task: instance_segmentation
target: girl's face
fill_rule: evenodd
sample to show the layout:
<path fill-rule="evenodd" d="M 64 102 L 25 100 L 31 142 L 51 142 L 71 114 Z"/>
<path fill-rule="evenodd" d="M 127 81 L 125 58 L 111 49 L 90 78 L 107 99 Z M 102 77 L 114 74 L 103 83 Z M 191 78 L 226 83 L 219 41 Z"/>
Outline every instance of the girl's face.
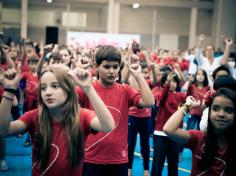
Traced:
<path fill-rule="evenodd" d="M 142 73 L 145 79 L 148 79 L 149 77 L 149 71 L 147 67 L 142 69 Z"/>
<path fill-rule="evenodd" d="M 9 55 L 12 59 L 16 59 L 18 56 L 18 52 L 17 47 L 11 47 L 8 54 L 9 54 Z"/>
<path fill-rule="evenodd" d="M 70 55 L 68 50 L 67 49 L 63 49 L 59 51 L 59 55 L 60 54 L 62 59 L 62 63 L 66 65 L 69 65 L 71 57 L 71 55 Z"/>
<path fill-rule="evenodd" d="M 234 122 L 235 112 L 235 108 L 233 102 L 229 99 L 223 96 L 218 96 L 216 97 L 215 97 L 211 106 L 211 112 L 210 119 L 217 132 L 220 132 L 225 130 L 232 126 Z"/>
<path fill-rule="evenodd" d="M 205 78 L 202 70 L 198 70 L 197 73 L 196 78 L 197 82 L 203 83 L 201 82 L 203 82 Z"/>
<path fill-rule="evenodd" d="M 41 91 L 40 89 L 42 99 L 44 104 L 51 110 L 59 109 L 64 104 L 68 97 L 68 95 L 66 92 L 60 85 L 53 72 L 47 72 L 43 74 L 41 78 Z"/>
<path fill-rule="evenodd" d="M 169 91 L 172 92 L 176 91 L 177 86 L 177 82 L 173 80 L 171 80 L 170 85 Z"/>
<path fill-rule="evenodd" d="M 52 58 L 51 58 L 48 65 L 51 66 L 57 64 L 61 64 L 61 61 L 59 60 L 55 60 Z"/>

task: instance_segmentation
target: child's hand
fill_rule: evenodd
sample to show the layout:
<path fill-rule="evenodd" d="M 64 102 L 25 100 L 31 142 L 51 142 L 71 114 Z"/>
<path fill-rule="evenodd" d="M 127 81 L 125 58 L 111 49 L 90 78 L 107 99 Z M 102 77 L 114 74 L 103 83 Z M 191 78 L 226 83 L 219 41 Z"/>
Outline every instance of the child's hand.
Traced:
<path fill-rule="evenodd" d="M 152 71 L 153 70 L 157 67 L 155 63 L 153 62 L 152 62 L 148 64 L 148 69 L 149 67 Z"/>
<path fill-rule="evenodd" d="M 52 53 L 57 52 L 59 52 L 59 49 L 58 44 L 56 44 L 53 46 Z"/>
<path fill-rule="evenodd" d="M 75 80 L 76 83 L 82 88 L 84 92 L 87 92 L 91 86 L 91 73 L 87 70 L 86 70 L 78 67 L 74 69 L 73 72 Z"/>
<path fill-rule="evenodd" d="M 50 52 L 52 52 L 53 48 L 53 44 L 47 44 L 49 45 L 45 45 L 43 49 L 44 54 L 46 54 Z"/>
<path fill-rule="evenodd" d="M 81 68 L 86 69 L 91 65 L 91 59 L 86 56 L 83 56 L 79 58 L 77 64 L 77 66 Z"/>
<path fill-rule="evenodd" d="M 202 33 L 199 37 L 200 42 L 201 41 L 205 40 L 206 36 L 203 34 Z"/>
<path fill-rule="evenodd" d="M 174 72 L 170 72 L 167 77 L 167 81 L 169 82 L 173 80 L 173 78 L 176 74 Z"/>
<path fill-rule="evenodd" d="M 20 78 L 20 71 L 15 69 L 16 68 L 12 68 L 5 71 L 4 70 L 0 68 L 0 83 L 4 88 L 17 89 L 19 84 Z"/>
<path fill-rule="evenodd" d="M 231 46 L 233 44 L 233 40 L 230 38 L 224 36 L 222 39 L 224 43 L 228 46 Z"/>
<path fill-rule="evenodd" d="M 70 68 L 64 64 L 62 63 L 58 63 L 60 64 L 53 64 L 52 68 L 53 67 L 58 67 L 64 70 L 68 73 L 70 72 Z"/>
<path fill-rule="evenodd" d="M 200 100 L 196 100 L 193 96 L 188 96 L 186 100 L 186 103 L 189 107 L 189 109 L 196 107 L 199 107 L 201 104 Z"/>
<path fill-rule="evenodd" d="M 141 71 L 141 66 L 138 64 L 131 64 L 129 67 L 130 72 L 134 77 L 136 79 L 136 81 L 141 74 L 142 76 Z"/>
<path fill-rule="evenodd" d="M 191 75 L 188 75 L 187 80 L 190 82 L 194 81 L 193 80 L 193 75 L 189 74 Z"/>
<path fill-rule="evenodd" d="M 131 58 L 130 62 L 131 60 L 131 64 L 136 63 L 138 62 L 139 58 L 137 54 L 133 54 L 131 57 Z"/>

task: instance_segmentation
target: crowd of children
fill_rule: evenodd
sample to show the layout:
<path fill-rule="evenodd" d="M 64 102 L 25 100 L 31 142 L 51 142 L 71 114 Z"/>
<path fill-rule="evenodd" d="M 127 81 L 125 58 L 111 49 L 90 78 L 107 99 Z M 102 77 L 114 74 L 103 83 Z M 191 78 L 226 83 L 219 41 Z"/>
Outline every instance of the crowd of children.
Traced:
<path fill-rule="evenodd" d="M 235 70 L 236 64 L 228 64 L 230 50 L 233 43 L 232 39 L 225 37 L 221 38 L 225 45 L 224 53 L 216 58 L 214 54 L 214 46 L 208 45 L 203 49 L 204 35 L 200 35 L 197 46 L 190 53 L 170 50 L 142 50 L 138 42 L 132 41 L 131 45 L 125 49 L 117 48 L 111 45 L 102 45 L 95 48 L 89 48 L 52 44 L 35 49 L 34 43 L 28 40 L 22 40 L 20 44 L 13 43 L 5 44 L 1 39 L 0 44 L 0 95 L 1 99 L 0 110 L 0 172 L 8 169 L 5 159 L 5 137 L 14 135 L 19 136 L 27 132 L 27 139 L 24 146 L 28 148 L 32 143 L 32 175 L 69 175 L 98 176 L 135 176 L 133 169 L 133 160 L 137 134 L 140 134 L 141 151 L 143 162 L 144 176 L 161 176 L 163 171 L 164 163 L 167 158 L 169 176 L 178 176 L 179 154 L 183 146 L 192 150 L 192 176 L 198 175 L 231 176 L 236 175 L 236 171 L 233 165 L 235 158 L 233 136 L 235 132 L 236 100 L 236 81 L 231 72 Z M 152 165 L 149 169 L 150 146 L 149 139 L 153 135 L 153 147 L 154 151 Z M 183 117 L 187 117 L 187 130 L 183 129 Z M 0 39 L 4 38 L 2 32 Z M 230 81 L 227 85 L 223 83 Z"/>

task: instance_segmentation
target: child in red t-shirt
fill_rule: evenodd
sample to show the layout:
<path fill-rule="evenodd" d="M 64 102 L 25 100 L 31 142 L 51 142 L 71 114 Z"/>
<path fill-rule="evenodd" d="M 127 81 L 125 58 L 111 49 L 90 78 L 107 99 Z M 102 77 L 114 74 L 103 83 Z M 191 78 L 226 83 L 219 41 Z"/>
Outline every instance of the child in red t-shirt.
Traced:
<path fill-rule="evenodd" d="M 153 162 L 152 165 L 151 175 L 162 175 L 165 160 L 167 157 L 168 167 L 168 175 L 178 175 L 178 170 L 179 146 L 176 142 L 169 138 L 167 136 L 163 131 L 163 127 L 166 122 L 170 117 L 172 113 L 176 111 L 179 104 L 185 100 L 186 96 L 186 94 L 181 92 L 178 92 L 180 82 L 179 78 L 177 74 L 171 71 L 168 75 L 164 74 L 161 81 L 166 83 L 165 84 L 161 95 L 158 110 L 156 124 L 153 138 L 154 146 Z"/>
<path fill-rule="evenodd" d="M 192 81 L 192 75 L 189 76 L 189 79 L 182 88 L 183 90 L 187 88 L 187 96 L 192 96 L 196 99 L 201 101 L 202 104 L 204 96 L 210 89 L 210 87 L 208 82 L 208 78 L 207 74 L 205 70 L 200 68 L 201 69 L 198 69 Z M 187 130 L 192 129 L 200 129 L 199 126 L 201 119 L 201 118 L 203 111 L 203 107 L 197 107 L 192 109 L 191 109 L 189 113 L 189 117 L 187 121 Z"/>
<path fill-rule="evenodd" d="M 129 67 L 129 70 L 139 85 L 140 92 L 127 85 L 118 83 L 115 81 L 119 78 L 119 74 L 121 59 L 121 54 L 117 48 L 109 45 L 105 45 L 98 48 L 95 55 L 98 74 L 98 80 L 93 83 L 95 89 L 101 98 L 112 113 L 115 123 L 115 129 L 108 133 L 101 133 L 101 132 L 89 135 L 86 142 L 85 153 L 85 162 L 83 170 L 83 176 L 99 175 L 108 176 L 106 175 L 121 176 L 128 176 L 128 152 L 127 148 L 128 130 L 128 110 L 130 106 L 152 106 L 154 103 L 154 98 L 151 91 L 142 74 L 136 70 L 138 64 L 134 64 Z M 91 103 L 81 89 L 78 88 L 79 99 L 82 107 L 93 109 Z"/>
<path fill-rule="evenodd" d="M 28 112 L 23 115 L 17 120 L 10 122 L 9 117 L 15 90 L 17 88 L 20 77 L 18 73 L 14 78 L 16 72 L 14 69 L 6 71 L 5 74 L 1 69 L 0 76 L 0 83 L 6 88 L 3 95 L 2 101 L 0 105 L 0 112 L 1 116 L 0 121 L 0 136 L 13 135 L 20 133 L 29 132 L 32 138 L 33 150 L 32 163 L 32 175 L 61 175 L 80 176 L 82 171 L 83 157 L 84 149 L 83 144 L 88 134 L 94 131 L 102 131 L 107 132 L 113 129 L 115 124 L 111 114 L 102 101 L 91 84 L 91 76 L 88 71 L 81 69 L 74 70 L 74 78 L 65 71 L 64 69 L 56 67 L 50 67 L 44 70 L 39 81 L 39 108 Z M 75 84 L 77 84 L 81 87 L 93 106 L 95 113 L 91 110 L 80 108 L 75 88 Z"/>
<path fill-rule="evenodd" d="M 235 139 L 234 134 L 236 134 L 235 120 L 236 116 L 236 96 L 235 92 L 229 89 L 225 88 L 220 88 L 215 94 L 210 102 L 209 107 L 209 118 L 207 131 L 205 132 L 197 130 L 184 130 L 178 127 L 183 119 L 184 114 L 189 110 L 200 105 L 200 101 L 191 96 L 186 99 L 186 103 L 177 110 L 170 118 L 165 125 L 163 129 L 168 136 L 177 142 L 183 144 L 188 148 L 192 149 L 192 165 L 191 176 L 201 175 L 202 176 L 232 176 L 236 175 L 235 162 L 236 158 L 235 151 Z"/>

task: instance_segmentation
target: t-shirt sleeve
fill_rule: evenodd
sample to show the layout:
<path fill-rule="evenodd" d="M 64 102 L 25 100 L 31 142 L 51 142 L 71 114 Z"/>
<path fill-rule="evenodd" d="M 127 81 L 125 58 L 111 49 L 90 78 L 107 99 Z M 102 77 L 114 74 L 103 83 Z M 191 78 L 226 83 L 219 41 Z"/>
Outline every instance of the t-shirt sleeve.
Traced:
<path fill-rule="evenodd" d="M 35 116 L 36 118 L 38 115 L 38 110 L 31 110 L 33 111 L 29 111 L 23 114 L 19 119 L 21 121 L 26 125 L 27 131 L 28 131 L 33 128 Z"/>
<path fill-rule="evenodd" d="M 86 96 L 82 89 L 78 86 L 76 87 L 76 91 L 78 98 L 79 104 L 83 107 L 85 107 L 85 100 Z"/>
<path fill-rule="evenodd" d="M 127 86 L 127 94 L 129 98 L 127 99 L 129 99 L 128 103 L 129 101 L 129 106 L 137 106 L 139 105 L 139 101 L 141 97 L 141 91 L 138 91 L 130 86 Z"/>
<path fill-rule="evenodd" d="M 80 110 L 80 126 L 85 134 L 86 135 L 90 133 L 91 131 L 90 125 L 93 118 L 97 116 L 96 115 L 94 111 L 88 109 L 82 108 Z"/>
<path fill-rule="evenodd" d="M 202 131 L 196 130 L 188 130 L 188 131 L 191 136 L 190 140 L 185 144 L 185 147 L 188 148 L 193 149 L 197 144 L 198 142 L 199 144 L 199 140 L 202 139 L 203 135 L 204 137 L 204 133 Z"/>

